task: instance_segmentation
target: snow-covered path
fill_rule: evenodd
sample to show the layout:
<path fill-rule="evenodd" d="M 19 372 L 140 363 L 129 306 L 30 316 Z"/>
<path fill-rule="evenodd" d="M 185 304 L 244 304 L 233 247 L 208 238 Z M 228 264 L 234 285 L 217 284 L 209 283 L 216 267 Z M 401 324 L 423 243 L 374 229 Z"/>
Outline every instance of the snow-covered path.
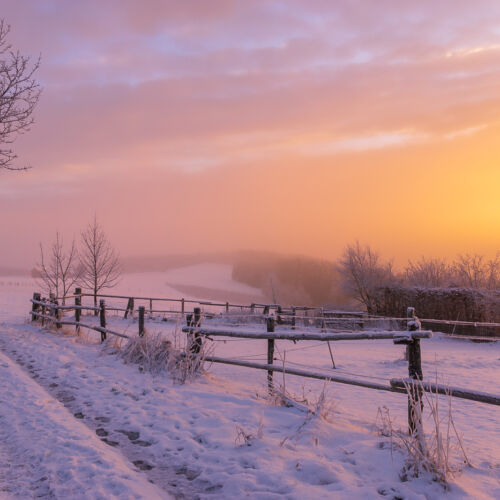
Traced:
<path fill-rule="evenodd" d="M 76 420 L 63 405 L 49 394 L 9 358 L 0 351 L 0 498 L 48 498 L 96 499 L 125 498 L 166 498 L 158 489 L 130 467 L 122 457 L 101 441 L 84 425 Z"/>

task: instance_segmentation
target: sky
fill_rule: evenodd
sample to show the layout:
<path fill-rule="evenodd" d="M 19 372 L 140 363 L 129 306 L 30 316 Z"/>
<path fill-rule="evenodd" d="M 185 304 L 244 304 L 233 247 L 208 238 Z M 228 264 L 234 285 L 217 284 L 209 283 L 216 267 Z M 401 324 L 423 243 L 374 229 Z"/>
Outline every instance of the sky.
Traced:
<path fill-rule="evenodd" d="M 500 2 L 477 0 L 364 1 L 294 0 L 182 0 L 1 0 L 0 16 L 11 25 L 10 42 L 24 54 L 42 57 L 38 77 L 43 89 L 32 129 L 14 143 L 22 165 L 33 166 L 26 172 L 0 171 L 0 254 L 4 265 L 32 266 L 37 260 L 39 242 L 50 243 L 58 230 L 68 242 L 78 236 L 95 214 L 122 257 L 242 249 L 260 249 L 337 259 L 346 244 L 359 239 L 401 264 L 422 255 L 452 258 L 467 251 L 493 256 L 500 248 Z"/>

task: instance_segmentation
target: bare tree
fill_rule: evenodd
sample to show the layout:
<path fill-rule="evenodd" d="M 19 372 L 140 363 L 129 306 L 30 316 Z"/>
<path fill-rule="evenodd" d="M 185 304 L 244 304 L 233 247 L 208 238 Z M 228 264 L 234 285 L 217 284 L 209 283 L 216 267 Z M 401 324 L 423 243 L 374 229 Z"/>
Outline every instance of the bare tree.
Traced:
<path fill-rule="evenodd" d="M 422 257 L 419 261 L 415 262 L 409 261 L 407 266 L 405 269 L 405 277 L 408 284 L 412 286 L 433 287 L 441 287 L 448 286 L 452 280 L 452 270 L 445 260 L 437 259 L 429 259 Z"/>
<path fill-rule="evenodd" d="M 94 296 L 94 305 L 97 306 L 97 295 L 102 289 L 111 288 L 117 284 L 121 275 L 121 267 L 118 255 L 109 242 L 103 230 L 97 221 L 97 217 L 94 220 L 81 235 L 82 247 L 80 257 L 82 272 L 82 282 L 86 288 L 90 289 Z"/>
<path fill-rule="evenodd" d="M 362 247 L 358 241 L 355 244 L 349 245 L 345 248 L 344 252 L 338 264 L 338 268 L 344 289 L 356 300 L 365 306 L 368 312 L 371 313 L 375 311 L 374 294 L 374 288 L 394 281 L 394 275 L 392 269 L 392 262 L 382 263 L 378 254 L 367 245 Z"/>
<path fill-rule="evenodd" d="M 73 240 L 69 249 L 65 251 L 62 238 L 56 232 L 56 238 L 52 245 L 48 257 L 44 252 L 43 246 L 40 242 L 40 262 L 38 265 L 39 276 L 43 287 L 47 293 L 54 293 L 56 297 L 62 296 L 62 303 L 65 304 L 65 297 L 78 280 L 80 276 L 80 268 L 78 260 L 78 255 L 74 240 Z"/>
<path fill-rule="evenodd" d="M 11 170 L 22 170 L 28 167 L 15 167 L 13 163 L 17 156 L 10 146 L 19 135 L 29 130 L 34 121 L 33 112 L 40 96 L 41 88 L 39 84 L 34 78 L 34 74 L 39 67 L 40 57 L 32 64 L 30 58 L 13 49 L 7 40 L 11 27 L 0 18 L 0 168 Z"/>

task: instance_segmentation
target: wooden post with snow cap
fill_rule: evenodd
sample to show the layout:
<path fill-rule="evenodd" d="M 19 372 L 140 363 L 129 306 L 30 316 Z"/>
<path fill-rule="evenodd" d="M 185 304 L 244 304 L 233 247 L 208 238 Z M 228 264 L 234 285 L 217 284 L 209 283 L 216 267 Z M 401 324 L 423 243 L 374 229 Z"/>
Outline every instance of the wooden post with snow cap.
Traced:
<path fill-rule="evenodd" d="M 139 306 L 138 311 L 139 315 L 138 320 L 138 325 L 139 337 L 143 337 L 145 332 L 144 323 L 145 310 L 145 306 Z"/>
<path fill-rule="evenodd" d="M 272 365 L 273 363 L 274 355 L 274 351 L 275 339 L 268 339 L 267 364 Z M 275 332 L 275 324 L 273 316 L 268 316 L 266 319 L 267 332 Z M 268 389 L 269 395 L 272 395 L 274 391 L 273 386 L 273 371 L 268 371 L 267 374 L 268 385 Z"/>
<path fill-rule="evenodd" d="M 38 310 L 40 306 L 40 305 L 34 302 L 32 304 L 32 322 L 33 322 L 37 319 L 37 315 L 35 314 Z M 34 292 L 33 295 L 33 301 L 40 301 L 41 299 L 41 294 L 37 292 Z"/>
<path fill-rule="evenodd" d="M 75 322 L 78 323 L 80 322 L 81 314 L 81 309 L 80 309 L 82 302 L 81 295 L 82 291 L 81 288 L 75 288 L 75 293 L 74 291 L 75 297 L 74 296 L 75 308 Z M 78 324 L 76 325 L 75 326 L 75 330 L 78 334 L 80 331 L 80 325 Z"/>
<path fill-rule="evenodd" d="M 99 303 L 99 309 L 100 327 L 105 330 L 106 328 L 105 304 L 105 303 L 104 299 L 101 299 Z M 106 331 L 101 331 L 101 342 L 102 342 L 107 339 Z"/>
<path fill-rule="evenodd" d="M 422 425 L 422 411 L 423 409 L 422 388 L 420 383 L 423 379 L 423 375 L 421 363 L 421 352 L 420 339 L 412 337 L 410 333 L 407 338 L 399 339 L 394 339 L 394 344 L 406 344 L 407 348 L 409 381 L 407 386 L 408 396 L 408 422 L 410 435 L 417 434 L 423 432 Z M 421 330 L 421 323 L 415 315 L 415 309 L 412 307 L 407 307 L 407 328 L 408 332 L 412 332 Z"/>
<path fill-rule="evenodd" d="M 191 344 L 189 349 L 192 354 L 198 354 L 201 352 L 202 344 L 202 336 L 197 332 L 201 326 L 201 308 L 196 306 L 193 310 L 193 314 L 191 317 L 191 322 L 192 332 L 190 336 Z"/>

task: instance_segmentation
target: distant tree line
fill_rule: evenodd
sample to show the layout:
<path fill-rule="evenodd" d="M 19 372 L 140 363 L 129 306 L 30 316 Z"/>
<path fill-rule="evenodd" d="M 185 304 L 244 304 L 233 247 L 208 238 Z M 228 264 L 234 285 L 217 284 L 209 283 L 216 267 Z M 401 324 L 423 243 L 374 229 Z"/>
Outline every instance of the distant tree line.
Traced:
<path fill-rule="evenodd" d="M 361 304 L 365 306 L 368 312 L 375 312 L 375 303 L 378 299 L 376 291 L 382 287 L 456 288 L 464 288 L 476 290 L 500 290 L 500 252 L 493 258 L 489 259 L 477 254 L 468 254 L 460 255 L 454 260 L 450 262 L 443 259 L 421 257 L 419 261 L 410 261 L 400 272 L 396 271 L 390 261 L 383 261 L 378 253 L 368 246 L 357 242 L 347 246 L 337 265 L 341 280 L 341 285 L 347 294 Z"/>
<path fill-rule="evenodd" d="M 299 256 L 288 256 L 270 253 L 256 252 L 248 252 L 239 256 L 233 266 L 233 279 L 261 289 L 269 300 L 276 300 L 282 304 L 309 305 L 319 306 L 328 304 L 342 307 L 360 305 L 370 312 L 376 311 L 377 307 L 376 301 L 380 299 L 376 291 L 383 287 L 462 288 L 481 290 L 500 290 L 500 253 L 491 259 L 475 254 L 464 254 L 449 262 L 443 259 L 423 257 L 415 261 L 410 261 L 400 270 L 396 269 L 391 261 L 383 259 L 380 254 L 369 246 L 356 242 L 346 246 L 338 262 Z"/>

